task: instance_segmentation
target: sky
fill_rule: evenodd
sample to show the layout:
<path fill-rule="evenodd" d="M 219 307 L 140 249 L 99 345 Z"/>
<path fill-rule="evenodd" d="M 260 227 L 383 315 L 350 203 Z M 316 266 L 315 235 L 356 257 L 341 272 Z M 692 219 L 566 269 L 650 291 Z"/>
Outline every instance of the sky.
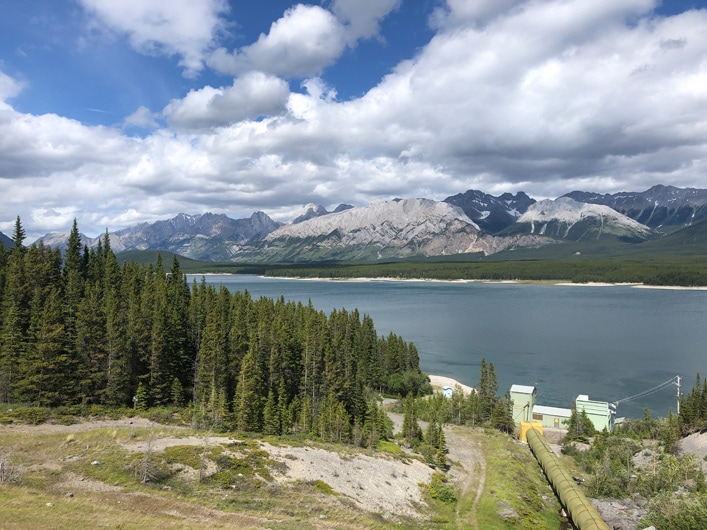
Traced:
<path fill-rule="evenodd" d="M 4 0 L 0 7 L 0 229 L 10 236 L 18 214 L 30 241 L 48 232 L 68 232 L 75 218 L 81 232 L 91 237 L 139 223 L 168 219 L 178 214 L 223 213 L 238 219 L 262 210 L 277 221 L 288 221 L 310 202 L 332 209 L 340 203 L 364 206 L 376 201 L 417 196 L 437 200 L 474 188 L 494 195 L 524 191 L 536 199 L 553 198 L 574 190 L 600 192 L 643 191 L 656 184 L 707 188 L 707 0 L 323 0 L 315 2 L 210 0 Z"/>

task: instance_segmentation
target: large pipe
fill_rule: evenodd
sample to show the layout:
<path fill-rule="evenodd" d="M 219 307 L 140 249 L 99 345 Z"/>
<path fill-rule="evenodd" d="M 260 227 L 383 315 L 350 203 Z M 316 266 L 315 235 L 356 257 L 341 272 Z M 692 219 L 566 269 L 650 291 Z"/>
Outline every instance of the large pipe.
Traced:
<path fill-rule="evenodd" d="M 597 511 L 589 502 L 584 494 L 563 466 L 542 435 L 536 430 L 531 428 L 526 433 L 527 441 L 531 450 L 538 461 L 552 487 L 566 510 L 574 525 L 580 530 L 610 530 Z"/>

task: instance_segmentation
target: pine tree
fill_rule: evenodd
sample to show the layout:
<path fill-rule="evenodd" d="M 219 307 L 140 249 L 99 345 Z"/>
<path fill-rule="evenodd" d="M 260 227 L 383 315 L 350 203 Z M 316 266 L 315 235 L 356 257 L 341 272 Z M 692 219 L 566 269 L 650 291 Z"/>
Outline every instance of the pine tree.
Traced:
<path fill-rule="evenodd" d="M 438 440 L 437 449 L 435 456 L 435 464 L 438 469 L 443 471 L 447 471 L 447 448 L 445 435 L 443 430 L 440 428 L 438 436 Z"/>
<path fill-rule="evenodd" d="M 262 380 L 259 368 L 253 350 L 247 353 L 243 359 L 236 389 L 235 400 L 235 405 L 236 425 L 238 430 L 249 432 L 260 432 L 262 427 L 262 416 L 261 412 L 262 408 L 261 399 L 259 392 L 262 384 Z"/>
<path fill-rule="evenodd" d="M 19 367 L 23 360 L 29 347 L 30 305 L 31 298 L 30 285 L 27 277 L 25 263 L 25 249 L 21 246 L 14 246 L 10 253 L 7 264 L 7 275 L 2 303 L 2 328 L 0 332 L 0 398 L 7 403 L 14 399 L 14 390 L 19 378 Z"/>
<path fill-rule="evenodd" d="M 144 382 L 141 381 L 138 385 L 134 399 L 134 405 L 135 409 L 140 411 L 144 411 L 148 409 L 150 405 L 149 400 L 149 393 L 146 386 Z"/>
<path fill-rule="evenodd" d="M 171 388 L 171 397 L 172 405 L 176 407 L 182 406 L 184 402 L 184 390 L 179 378 L 175 377 L 174 376 Z"/>
<path fill-rule="evenodd" d="M 99 284 L 90 284 L 86 286 L 85 295 L 78 304 L 75 321 L 76 339 L 75 345 L 78 365 L 76 375 L 78 382 L 78 389 L 81 399 L 87 402 L 97 402 L 102 401 L 106 386 L 107 363 L 106 346 L 106 328 L 101 297 L 101 290 Z"/>
<path fill-rule="evenodd" d="M 151 320 L 152 324 L 150 345 L 149 378 L 149 389 L 151 401 L 154 405 L 165 405 L 169 403 L 171 398 L 170 392 L 173 379 L 175 375 L 172 371 L 170 333 L 168 317 L 168 304 L 164 272 L 159 265 L 156 271 L 154 301 Z"/>
<path fill-rule="evenodd" d="M 439 443 L 439 433 L 441 432 L 441 428 L 435 419 L 431 420 L 433 421 L 429 421 L 428 426 L 425 433 L 424 440 L 428 444 L 432 447 L 437 448 Z"/>
<path fill-rule="evenodd" d="M 19 366 L 17 396 L 19 400 L 43 406 L 57 406 L 66 403 L 67 399 L 66 387 L 73 376 L 63 348 L 64 340 L 64 329 L 61 308 L 61 296 L 59 290 L 55 288 L 50 291 L 45 299 L 38 296 L 33 300 L 33 322 L 31 332 L 34 339 L 28 347 L 26 356 Z"/>
<path fill-rule="evenodd" d="M 25 248 L 23 243 L 26 238 L 26 233 L 22 225 L 21 221 L 20 216 L 17 216 L 16 220 L 13 234 L 12 238 L 14 246 L 13 248 L 20 252 L 24 252 Z"/>
<path fill-rule="evenodd" d="M 402 436 L 412 448 L 416 448 L 422 440 L 422 432 L 418 423 L 415 402 L 412 393 L 409 393 L 403 403 L 403 413 Z"/>
<path fill-rule="evenodd" d="M 275 397 L 275 393 L 271 389 L 268 394 L 268 395 L 263 412 L 263 433 L 269 435 L 280 434 L 281 430 L 280 425 L 279 408 Z"/>

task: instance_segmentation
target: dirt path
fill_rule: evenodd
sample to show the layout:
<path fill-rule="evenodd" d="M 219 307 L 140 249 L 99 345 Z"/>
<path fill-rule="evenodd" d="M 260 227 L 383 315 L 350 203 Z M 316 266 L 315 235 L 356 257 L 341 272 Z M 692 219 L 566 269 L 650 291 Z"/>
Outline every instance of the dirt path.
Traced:
<path fill-rule="evenodd" d="M 445 437 L 448 450 L 448 461 L 450 465 L 449 476 L 458 486 L 462 497 L 473 495 L 474 498 L 471 509 L 468 513 L 461 513 L 461 507 L 464 503 L 458 501 L 456 512 L 457 528 L 478 528 L 476 516 L 476 510 L 484 488 L 486 475 L 486 462 L 480 447 L 478 443 L 470 439 L 469 432 L 452 425 L 446 425 L 444 429 Z M 401 430 L 404 415 L 396 413 L 388 413 L 393 423 L 395 432 Z M 423 430 L 427 427 L 426 422 L 418 422 Z"/>
<path fill-rule="evenodd" d="M 486 474 L 486 465 L 484 457 L 478 442 L 471 441 L 467 433 L 454 426 L 446 426 L 444 429 L 447 446 L 449 450 L 448 460 L 456 465 L 451 466 L 449 473 L 458 484 L 461 490 L 461 497 L 473 496 L 473 502 L 470 510 L 467 514 L 460 511 L 464 503 L 458 502 L 456 510 L 457 528 L 464 528 L 472 527 L 478 529 L 476 514 L 478 504 L 484 489 Z"/>

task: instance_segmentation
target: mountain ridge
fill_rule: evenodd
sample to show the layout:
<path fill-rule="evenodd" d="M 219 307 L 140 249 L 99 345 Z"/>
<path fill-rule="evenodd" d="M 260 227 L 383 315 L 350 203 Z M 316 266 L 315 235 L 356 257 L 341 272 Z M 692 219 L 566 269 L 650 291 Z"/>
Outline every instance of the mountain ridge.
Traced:
<path fill-rule="evenodd" d="M 643 192 L 620 192 L 612 194 L 599 194 L 590 192 L 574 191 L 564 195 L 580 202 L 605 205 L 651 228 L 669 231 L 699 221 L 707 216 L 707 189 L 685 188 L 679 188 L 672 186 L 656 185 Z"/>
<path fill-rule="evenodd" d="M 615 237 L 627 242 L 635 242 L 644 241 L 657 237 L 651 229 L 607 206 L 580 202 L 568 197 L 561 197 L 554 200 L 549 199 L 537 202 L 529 207 L 525 213 L 519 217 L 508 233 L 526 233 L 542 235 L 571 241 L 596 240 L 606 236 Z"/>
<path fill-rule="evenodd" d="M 573 192 L 554 200 L 537 201 L 523 192 L 493 196 L 477 190 L 469 190 L 441 201 L 419 198 L 378 201 L 366 206 L 339 205 L 332 213 L 321 205 L 309 204 L 288 223 L 278 223 L 262 212 L 255 212 L 250 217 L 234 219 L 224 214 L 179 214 L 173 218 L 152 223 L 142 223 L 110 233 L 111 248 L 116 252 L 132 250 L 161 250 L 204 261 L 266 261 L 377 260 L 391 258 L 446 256 L 467 253 L 493 254 L 505 250 L 554 244 L 570 241 L 610 239 L 634 243 L 660 237 L 655 231 L 601 202 L 617 199 L 618 195 Z M 652 196 L 654 211 L 665 206 L 682 207 L 690 201 L 691 212 L 690 223 L 707 205 L 707 190 L 684 189 L 662 186 L 655 186 L 645 192 L 624 194 L 624 205 L 645 204 Z M 48 234 L 39 239 L 46 245 L 64 247 L 69 234 Z M 83 238 L 82 242 L 91 248 L 103 237 Z M 587 201 L 577 201 L 569 195 L 587 197 Z M 677 223 L 679 217 L 674 215 L 671 222 Z"/>

